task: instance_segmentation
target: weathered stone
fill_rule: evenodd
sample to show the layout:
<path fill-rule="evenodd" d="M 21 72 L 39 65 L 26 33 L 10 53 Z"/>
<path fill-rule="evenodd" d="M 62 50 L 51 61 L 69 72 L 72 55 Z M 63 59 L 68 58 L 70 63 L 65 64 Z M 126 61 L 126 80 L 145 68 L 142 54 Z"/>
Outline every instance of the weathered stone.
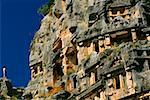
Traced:
<path fill-rule="evenodd" d="M 73 100 L 75 99 L 80 100 L 88 100 L 92 99 L 99 100 L 104 100 L 111 99 L 109 100 L 124 99 L 132 99 L 132 95 L 137 98 L 138 98 L 150 90 L 145 86 L 149 85 L 148 78 L 144 72 L 149 69 L 150 50 L 149 33 L 149 27 L 150 23 L 148 18 L 150 11 L 148 10 L 149 6 L 149 1 L 145 2 L 145 0 L 76 0 L 55 0 L 55 5 L 54 3 L 52 14 L 46 15 L 42 21 L 41 26 L 39 30 L 36 34 L 31 44 L 30 51 L 30 57 L 31 77 L 33 77 L 29 83 L 24 94 L 25 95 L 30 97 L 32 93 L 33 100 L 40 99 L 53 99 L 60 100 L 58 99 Z M 42 63 L 40 68 L 38 63 Z M 76 75 L 76 78 L 71 76 Z M 144 80 L 144 84 L 143 84 L 142 80 Z M 140 88 L 144 88 L 143 90 Z M 70 95 L 68 95 L 68 91 Z"/>
<path fill-rule="evenodd" d="M 2 77 L 4 78 L 0 78 L 0 98 L 1 100 L 5 100 L 9 99 L 10 100 L 15 98 L 16 99 L 22 99 L 23 98 L 24 88 L 19 88 L 13 87 L 11 81 L 9 80 L 5 77 L 6 78 Z"/>

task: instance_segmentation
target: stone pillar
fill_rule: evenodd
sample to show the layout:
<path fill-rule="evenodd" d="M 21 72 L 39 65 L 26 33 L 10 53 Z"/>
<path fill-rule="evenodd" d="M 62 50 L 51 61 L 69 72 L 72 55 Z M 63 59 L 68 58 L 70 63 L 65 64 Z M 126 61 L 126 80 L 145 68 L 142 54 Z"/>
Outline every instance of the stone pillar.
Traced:
<path fill-rule="evenodd" d="M 100 100 L 100 98 L 96 96 L 95 95 L 94 100 Z"/>
<path fill-rule="evenodd" d="M 126 74 L 126 78 L 127 86 L 129 93 L 132 93 L 133 86 L 132 73 L 133 72 L 127 71 Z"/>
<path fill-rule="evenodd" d="M 90 85 L 93 85 L 95 82 L 95 73 L 91 72 L 90 81 Z"/>
<path fill-rule="evenodd" d="M 145 70 L 149 70 L 149 59 L 145 59 L 145 61 L 143 65 L 144 69 Z M 142 57 L 143 56 L 148 56 L 146 51 L 143 51 Z"/>
<path fill-rule="evenodd" d="M 100 94 L 100 99 L 98 100 L 106 100 L 105 92 L 103 91 L 101 91 Z"/>
<path fill-rule="evenodd" d="M 123 91 L 124 87 L 124 80 L 122 75 L 120 73 L 119 77 L 120 81 L 120 87 Z"/>
<path fill-rule="evenodd" d="M 132 29 L 131 31 L 133 43 L 134 42 L 138 41 L 137 40 L 137 34 L 135 30 L 136 29 Z"/>
<path fill-rule="evenodd" d="M 44 67 L 43 69 L 43 73 L 45 76 L 47 69 L 46 71 L 46 67 Z"/>
<path fill-rule="evenodd" d="M 99 37 L 99 51 L 102 52 L 105 50 L 104 45 L 104 41 L 102 37 Z"/>
<path fill-rule="evenodd" d="M 109 79 L 108 85 L 109 89 L 111 87 L 113 87 L 113 79 Z"/>
<path fill-rule="evenodd" d="M 64 12 L 65 10 L 65 0 L 62 0 L 62 8 Z"/>
<path fill-rule="evenodd" d="M 64 54 L 64 57 L 62 63 L 64 75 L 67 75 L 67 66 L 66 61 L 67 63 L 67 58 Z"/>
<path fill-rule="evenodd" d="M 32 68 L 31 73 L 31 79 L 34 79 L 34 70 Z"/>
<path fill-rule="evenodd" d="M 86 77 L 82 78 L 80 82 L 81 92 L 85 90 L 88 84 L 89 85 L 88 83 L 89 79 L 90 78 L 84 78 Z"/>
<path fill-rule="evenodd" d="M 120 16 L 120 11 L 117 11 L 117 15 L 115 16 Z"/>
<path fill-rule="evenodd" d="M 147 40 L 150 41 L 150 34 L 146 34 Z"/>
<path fill-rule="evenodd" d="M 144 66 L 144 69 L 149 70 L 150 66 L 149 64 L 149 60 L 147 59 L 146 59 L 143 66 Z"/>
<path fill-rule="evenodd" d="M 91 43 L 89 48 L 88 46 L 88 55 L 89 55 L 95 50 L 94 45 L 94 43 Z"/>
<path fill-rule="evenodd" d="M 110 96 L 114 95 L 113 94 L 114 89 L 115 85 L 114 87 L 114 83 L 113 79 L 109 79 L 108 83 L 109 91 L 111 91 L 107 94 Z"/>
<path fill-rule="evenodd" d="M 108 13 L 110 17 L 111 15 L 112 17 L 112 12 L 110 8 Z"/>
<path fill-rule="evenodd" d="M 67 85 L 67 91 L 72 91 L 73 87 L 72 89 L 72 84 L 71 80 L 68 80 Z"/>
<path fill-rule="evenodd" d="M 37 74 L 41 73 L 40 72 L 40 66 L 37 66 Z"/>
<path fill-rule="evenodd" d="M 31 73 L 31 79 L 35 78 L 34 77 L 34 71 L 33 67 L 30 67 Z"/>
<path fill-rule="evenodd" d="M 135 69 L 133 69 L 132 72 L 133 87 L 134 91 L 136 90 L 141 91 L 142 87 L 141 89 L 142 82 L 139 82 L 138 78 L 137 80 L 137 73 Z"/>
<path fill-rule="evenodd" d="M 108 33 L 105 37 L 105 42 L 104 40 L 106 50 L 107 48 L 111 48 L 110 44 L 111 46 L 111 42 L 109 34 Z"/>
<path fill-rule="evenodd" d="M 77 52 L 78 63 L 80 64 L 82 59 L 84 59 L 84 47 L 81 45 L 83 45 L 83 41 L 81 44 L 80 42 L 78 47 L 77 45 L 78 54 Z"/>

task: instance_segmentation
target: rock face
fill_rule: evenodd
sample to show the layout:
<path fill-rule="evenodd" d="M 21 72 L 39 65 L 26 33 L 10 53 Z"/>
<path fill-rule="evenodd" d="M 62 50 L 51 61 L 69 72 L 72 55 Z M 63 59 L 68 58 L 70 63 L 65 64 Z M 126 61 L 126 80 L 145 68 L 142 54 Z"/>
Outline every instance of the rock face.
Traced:
<path fill-rule="evenodd" d="M 149 16 L 150 12 L 150 0 L 55 0 L 53 5 L 51 6 L 50 11 L 42 20 L 40 29 L 36 32 L 33 40 L 30 47 L 30 58 L 31 80 L 25 90 L 24 95 L 24 99 L 43 100 L 52 100 L 50 99 L 59 100 L 116 100 L 120 99 L 127 100 L 133 100 L 137 99 L 145 100 L 149 100 L 150 92 L 150 83 L 149 79 L 150 73 L 150 20 Z"/>
<path fill-rule="evenodd" d="M 0 81 L 0 96 L 4 95 L 2 96 L 10 98 L 8 97 L 11 96 L 12 94 L 12 86 L 11 82 L 7 79 L 1 78 Z"/>
<path fill-rule="evenodd" d="M 20 99 L 18 100 L 23 99 L 22 94 L 23 96 L 24 88 L 18 88 L 12 87 L 12 84 L 10 80 L 9 80 L 5 77 L 1 78 L 0 79 L 0 100 L 16 100 Z"/>

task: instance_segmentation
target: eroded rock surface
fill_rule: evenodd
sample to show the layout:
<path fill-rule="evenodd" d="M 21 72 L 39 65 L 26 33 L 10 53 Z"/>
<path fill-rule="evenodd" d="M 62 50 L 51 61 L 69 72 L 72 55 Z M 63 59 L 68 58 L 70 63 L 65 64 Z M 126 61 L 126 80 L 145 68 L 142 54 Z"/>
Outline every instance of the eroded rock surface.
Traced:
<path fill-rule="evenodd" d="M 133 100 L 138 99 L 145 100 L 149 100 L 150 92 L 150 83 L 149 79 L 150 73 L 149 74 L 150 66 L 150 22 L 149 17 L 150 9 L 150 2 L 147 0 L 55 0 L 53 6 L 51 6 L 49 14 L 46 15 L 41 22 L 41 28 L 36 32 L 30 47 L 30 58 L 31 80 L 28 85 L 26 89 L 24 94 L 24 98 L 29 99 L 38 100 L 36 99 L 44 100 L 42 99 L 51 100 L 51 99 L 58 100 L 116 100 L 120 99 L 127 100 Z"/>

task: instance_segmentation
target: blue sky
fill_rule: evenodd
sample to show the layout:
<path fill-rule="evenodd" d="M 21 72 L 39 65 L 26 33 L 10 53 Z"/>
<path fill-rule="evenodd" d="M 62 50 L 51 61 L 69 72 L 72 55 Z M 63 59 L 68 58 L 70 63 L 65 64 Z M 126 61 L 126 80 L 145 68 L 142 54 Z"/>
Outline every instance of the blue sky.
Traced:
<path fill-rule="evenodd" d="M 12 81 L 13 85 L 18 87 L 19 86 L 26 86 L 28 82 L 30 79 L 29 62 L 28 57 L 29 59 L 29 46 L 34 34 L 38 29 L 40 24 L 40 21 L 42 17 L 37 13 L 37 9 L 42 5 L 48 1 L 49 0 L 0 0 L 0 49 L 0 67 L 4 66 L 4 64 L 7 68 L 7 74 L 8 78 Z M 2 76 L 2 71 L 0 71 L 0 75 Z"/>

